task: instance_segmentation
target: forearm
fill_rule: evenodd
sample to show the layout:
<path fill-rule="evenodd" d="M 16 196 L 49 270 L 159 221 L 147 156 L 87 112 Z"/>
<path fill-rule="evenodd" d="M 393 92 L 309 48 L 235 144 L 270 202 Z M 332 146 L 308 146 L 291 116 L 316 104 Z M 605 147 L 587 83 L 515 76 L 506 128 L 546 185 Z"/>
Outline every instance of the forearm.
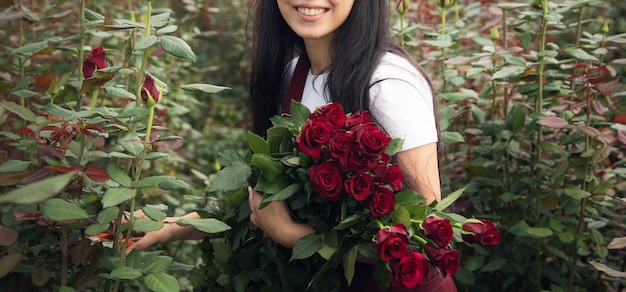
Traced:
<path fill-rule="evenodd" d="M 315 233 L 315 230 L 307 224 L 299 223 L 288 223 L 283 227 L 279 227 L 274 230 L 266 230 L 265 233 L 271 238 L 279 244 L 285 247 L 289 248 L 293 248 L 296 244 L 299 239 L 305 236 Z"/>
<path fill-rule="evenodd" d="M 180 217 L 171 217 L 172 221 L 167 220 L 169 227 L 170 236 L 168 242 L 176 241 L 181 240 L 190 240 L 201 239 L 206 238 L 208 234 L 204 232 L 197 229 L 190 225 L 182 226 L 175 223 L 180 219 L 201 219 L 200 215 L 196 212 L 193 212 Z"/>

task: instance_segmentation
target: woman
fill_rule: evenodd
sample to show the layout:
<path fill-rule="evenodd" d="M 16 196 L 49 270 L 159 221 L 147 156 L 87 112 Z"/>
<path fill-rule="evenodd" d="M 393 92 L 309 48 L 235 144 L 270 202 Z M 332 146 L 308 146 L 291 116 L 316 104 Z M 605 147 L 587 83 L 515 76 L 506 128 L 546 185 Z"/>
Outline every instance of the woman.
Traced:
<path fill-rule="evenodd" d="M 250 84 L 255 132 L 262 136 L 271 125 L 270 117 L 287 112 L 291 98 L 299 100 L 311 110 L 330 102 L 340 103 L 346 112 L 369 111 L 375 121 L 392 137 L 404 139 L 403 148 L 396 156 L 407 186 L 426 198 L 428 203 L 440 199 L 440 186 L 437 157 L 438 128 L 432 88 L 426 75 L 404 50 L 394 43 L 389 31 L 389 8 L 386 0 L 257 0 L 253 9 L 254 35 L 251 84 Z M 285 247 L 292 248 L 299 238 L 315 232 L 310 226 L 293 221 L 284 202 L 274 202 L 259 210 L 262 195 L 249 187 L 250 221 L 264 231 L 265 235 Z M 155 244 L 184 239 L 198 239 L 206 235 L 190 226 L 184 227 L 169 223 L 161 230 L 148 233 L 132 246 L 141 250 Z M 372 259 L 360 259 L 352 285 L 342 284 L 341 291 L 379 291 L 372 275 Z M 415 289 L 390 288 L 386 291 L 457 291 L 451 277 L 441 278 L 434 268 Z M 198 214 L 190 213 L 184 218 L 199 218 Z M 178 218 L 169 218 L 170 223 Z"/>
<path fill-rule="evenodd" d="M 340 103 L 346 112 L 369 111 L 376 122 L 394 138 L 404 138 L 403 149 L 396 156 L 408 187 L 425 197 L 428 203 L 441 198 L 437 156 L 438 129 L 432 86 L 423 72 L 405 51 L 393 42 L 389 31 L 388 2 L 379 0 L 322 0 L 316 1 L 294 0 L 261 0 L 256 2 L 254 18 L 254 39 L 251 86 L 250 91 L 253 103 L 254 131 L 261 136 L 271 126 L 270 117 L 285 112 L 291 98 L 298 99 L 311 110 L 330 102 Z M 284 202 L 274 202 L 262 209 L 258 209 L 263 195 L 249 188 L 250 221 L 276 242 L 291 249 L 298 239 L 315 232 L 309 225 L 295 222 L 291 217 Z M 391 288 L 387 291 L 457 291 L 450 276 L 441 279 L 434 269 L 425 278 L 423 284 L 411 290 Z M 351 287 L 342 286 L 342 291 L 378 291 L 371 275 L 373 266 L 364 263 L 357 266 L 357 273 Z M 307 71 L 305 77 L 296 77 L 303 67 Z M 292 59 L 299 53 L 298 63 Z"/>

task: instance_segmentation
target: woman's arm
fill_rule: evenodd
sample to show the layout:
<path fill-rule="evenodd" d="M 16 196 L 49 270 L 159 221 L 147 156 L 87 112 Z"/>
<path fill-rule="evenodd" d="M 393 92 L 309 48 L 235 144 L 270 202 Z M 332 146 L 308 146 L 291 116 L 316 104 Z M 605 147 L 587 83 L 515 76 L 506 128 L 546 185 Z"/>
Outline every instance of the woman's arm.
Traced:
<path fill-rule="evenodd" d="M 180 217 L 168 217 L 163 221 L 167 221 L 162 228 L 156 231 L 147 232 L 143 237 L 133 238 L 136 242 L 126 250 L 127 254 L 133 249 L 143 250 L 154 245 L 159 244 L 167 243 L 180 240 L 187 240 L 202 239 L 210 235 L 201 231 L 190 225 L 186 226 L 181 226 L 175 223 L 180 219 L 201 219 L 200 214 L 193 212 Z M 145 216 L 140 210 L 135 213 L 139 216 Z"/>
<path fill-rule="evenodd" d="M 441 201 L 441 193 L 439 172 L 437 150 L 437 143 L 431 143 L 396 153 L 397 160 L 404 177 L 404 180 L 408 187 L 423 196 L 429 204 L 435 200 Z"/>

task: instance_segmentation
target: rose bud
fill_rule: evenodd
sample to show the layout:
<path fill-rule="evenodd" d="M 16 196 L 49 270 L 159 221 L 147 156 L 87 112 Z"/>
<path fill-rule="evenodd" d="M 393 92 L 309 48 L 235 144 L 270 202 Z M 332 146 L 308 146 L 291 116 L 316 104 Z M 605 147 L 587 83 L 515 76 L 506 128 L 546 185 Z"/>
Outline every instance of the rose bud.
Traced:
<path fill-rule="evenodd" d="M 402 15 L 407 13 L 409 9 L 410 0 L 399 0 L 397 4 L 397 12 Z"/>
<path fill-rule="evenodd" d="M 347 118 L 345 122 L 345 128 L 350 129 L 358 125 L 370 123 L 371 119 L 368 112 L 364 111 L 365 112 L 357 112 L 352 114 L 348 117 Z"/>
<path fill-rule="evenodd" d="M 477 243 L 486 246 L 492 246 L 497 244 L 501 241 L 501 236 L 497 228 L 491 221 L 487 220 L 472 219 L 468 219 L 462 226 L 462 237 L 465 242 L 470 243 Z"/>
<path fill-rule="evenodd" d="M 93 49 L 90 55 L 84 60 L 83 67 L 83 74 L 85 78 L 90 78 L 96 70 L 101 69 L 108 68 L 105 59 L 106 53 L 102 45 Z"/>
<path fill-rule="evenodd" d="M 159 102 L 161 98 L 161 92 L 159 86 L 155 82 L 152 76 L 148 74 L 146 74 L 144 82 L 142 88 L 141 93 L 141 97 L 144 103 L 149 107 L 153 106 Z"/>
<path fill-rule="evenodd" d="M 408 232 L 405 225 L 401 223 L 398 223 L 390 227 L 388 226 L 380 229 L 375 236 L 375 242 L 374 249 L 380 256 L 383 261 L 389 261 L 393 259 L 398 259 L 407 254 L 409 239 Z"/>
<path fill-rule="evenodd" d="M 445 8 L 449 7 L 454 4 L 455 0 L 437 0 L 437 5 L 441 7 L 441 8 Z"/>
<path fill-rule="evenodd" d="M 423 231 L 424 235 L 429 238 L 434 240 L 438 246 L 443 247 L 447 245 L 451 240 L 453 236 L 453 231 L 449 220 L 439 217 L 435 215 L 427 216 L 420 225 L 420 226 Z"/>
<path fill-rule="evenodd" d="M 460 266 L 460 262 L 459 259 L 460 255 L 458 251 L 447 247 L 443 248 L 442 247 L 438 247 L 431 243 L 429 243 L 424 246 L 424 250 L 428 258 L 433 265 L 437 266 L 444 275 L 444 277 L 447 273 L 451 274 L 455 274 L 458 270 Z"/>
<path fill-rule="evenodd" d="M 391 271 L 391 285 L 397 287 L 402 286 L 408 288 L 412 288 L 421 283 L 429 268 L 428 263 L 422 254 L 412 250 L 410 251 L 404 256 L 398 260 L 393 260 L 390 265 Z"/>

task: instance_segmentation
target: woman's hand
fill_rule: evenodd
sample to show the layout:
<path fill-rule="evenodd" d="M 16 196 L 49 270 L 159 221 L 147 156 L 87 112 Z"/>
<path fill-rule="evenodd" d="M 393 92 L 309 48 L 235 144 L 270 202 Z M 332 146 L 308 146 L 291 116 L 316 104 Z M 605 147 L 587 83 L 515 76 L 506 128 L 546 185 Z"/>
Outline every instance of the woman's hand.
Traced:
<path fill-rule="evenodd" d="M 285 247 L 292 248 L 300 238 L 315 232 L 309 225 L 297 223 L 292 219 L 285 201 L 278 201 L 272 202 L 262 209 L 259 209 L 263 195 L 249 187 L 249 203 L 251 212 L 250 217 L 250 221 L 264 232 L 265 235 Z"/>
<path fill-rule="evenodd" d="M 179 217 L 168 217 L 164 219 L 165 224 L 161 229 L 154 231 L 148 232 L 144 235 L 140 237 L 134 237 L 130 239 L 135 243 L 126 249 L 126 255 L 133 249 L 137 249 L 141 251 L 157 244 L 162 244 L 172 242 L 178 240 L 184 240 L 201 239 L 207 236 L 207 234 L 190 225 L 188 226 L 181 226 L 175 223 L 181 218 L 192 219 L 200 219 L 201 217 L 195 212 Z M 134 213 L 139 218 L 145 218 L 144 214 L 140 209 Z"/>

